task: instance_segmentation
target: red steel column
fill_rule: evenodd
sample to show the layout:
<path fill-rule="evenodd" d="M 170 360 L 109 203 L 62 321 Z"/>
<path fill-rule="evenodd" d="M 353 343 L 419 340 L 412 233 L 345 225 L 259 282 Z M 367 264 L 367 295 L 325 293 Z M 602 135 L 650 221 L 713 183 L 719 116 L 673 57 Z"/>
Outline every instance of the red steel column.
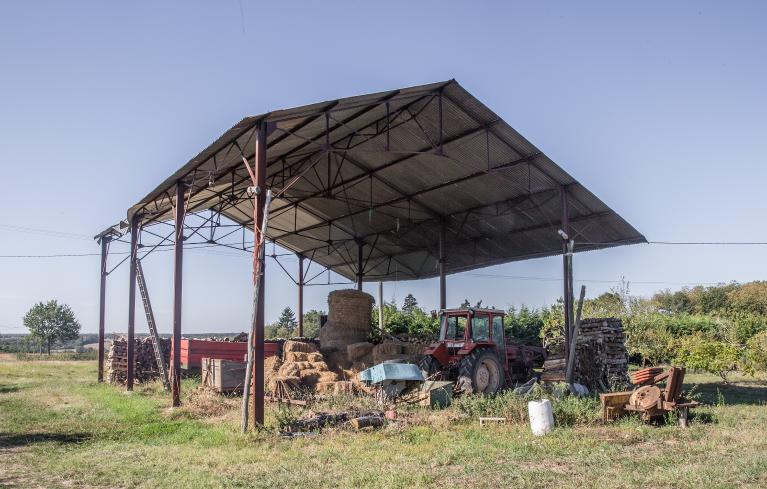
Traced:
<path fill-rule="evenodd" d="M 176 187 L 176 196 L 174 214 L 175 235 L 174 244 L 174 267 L 173 312 L 173 338 L 172 347 L 171 384 L 172 406 L 180 406 L 180 367 L 182 304 L 183 246 L 184 235 L 183 226 L 185 210 L 184 187 L 182 182 L 177 182 Z"/>
<path fill-rule="evenodd" d="M 103 382 L 104 368 L 104 359 L 105 353 L 104 349 L 105 335 L 105 301 L 106 287 L 107 267 L 108 247 L 111 237 L 104 235 L 101 239 L 101 261 L 100 284 L 99 324 L 99 328 L 98 333 L 99 337 L 98 342 L 98 382 Z"/>
<path fill-rule="evenodd" d="M 303 337 L 303 298 L 304 276 L 304 258 L 302 254 L 297 254 L 298 258 L 298 278 L 297 282 L 298 290 L 298 304 L 297 311 L 298 333 L 298 337 Z"/>
<path fill-rule="evenodd" d="M 264 421 L 264 361 L 265 289 L 265 270 L 264 268 L 258 279 L 260 282 L 257 315 L 256 319 L 253 372 L 252 418 L 254 425 L 263 425 Z M 266 122 L 260 122 L 256 134 L 254 162 L 256 186 L 260 189 L 255 200 L 257 205 L 254 211 L 254 243 L 259 243 L 262 239 L 259 227 L 262 225 L 266 195 L 266 159 L 267 139 Z M 265 259 L 260 266 L 265 268 Z M 254 260 L 255 267 L 258 260 Z"/>
<path fill-rule="evenodd" d="M 135 347 L 134 343 L 135 329 L 135 307 L 136 285 L 136 265 L 138 245 L 139 223 L 138 215 L 134 215 L 131 221 L 130 229 L 131 235 L 129 278 L 128 320 L 127 347 L 127 373 L 126 388 L 129 392 L 133 390 L 135 367 Z"/>

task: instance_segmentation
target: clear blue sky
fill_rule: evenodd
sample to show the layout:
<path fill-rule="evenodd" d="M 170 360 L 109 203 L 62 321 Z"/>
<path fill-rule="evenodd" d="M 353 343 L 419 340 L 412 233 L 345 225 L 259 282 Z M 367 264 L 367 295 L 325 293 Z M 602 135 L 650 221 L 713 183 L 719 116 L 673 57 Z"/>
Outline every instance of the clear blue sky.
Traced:
<path fill-rule="evenodd" d="M 215 2 L 43 2 L 28 0 L 0 3 L 0 166 L 4 183 L 0 198 L 0 255 L 98 252 L 90 236 L 125 216 L 126 209 L 243 116 L 323 100 L 454 78 L 653 241 L 767 241 L 765 193 L 767 141 L 767 5 L 763 2 L 339 2 L 283 3 L 228 0 Z M 576 255 L 575 278 L 587 284 L 589 297 L 601 293 L 625 276 L 636 295 L 689 284 L 767 278 L 766 246 L 700 247 L 640 245 Z M 33 259 L 0 258 L 0 333 L 23 332 L 21 317 L 34 302 L 54 298 L 72 305 L 86 332 L 96 331 L 98 312 L 98 257 Z M 250 260 L 246 255 L 188 252 L 185 269 L 184 331 L 245 331 L 249 320 Z M 448 303 L 455 306 L 465 297 L 499 307 L 548 304 L 561 295 L 561 259 L 550 257 L 448 277 Z M 161 331 L 170 331 L 171 255 L 157 252 L 144 265 Z M 108 278 L 108 332 L 126 329 L 128 270 L 123 266 Z M 268 267 L 267 320 L 274 320 L 285 305 L 295 306 L 295 289 L 274 265 Z M 384 297 L 400 301 L 411 291 L 428 310 L 437 305 L 437 281 L 387 283 Z M 307 289 L 307 308 L 326 308 L 327 286 Z M 29 227 L 72 234 L 33 234 L 9 226 Z M 478 274 L 552 278 L 538 281 L 484 276 Z M 139 333 L 146 329 L 139 303 Z"/>

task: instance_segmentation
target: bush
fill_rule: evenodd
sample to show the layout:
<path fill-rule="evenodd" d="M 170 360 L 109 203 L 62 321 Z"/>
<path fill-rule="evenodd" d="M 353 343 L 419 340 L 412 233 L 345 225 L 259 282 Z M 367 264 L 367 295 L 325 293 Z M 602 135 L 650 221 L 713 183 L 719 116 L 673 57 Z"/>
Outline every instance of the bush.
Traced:
<path fill-rule="evenodd" d="M 688 368 L 702 370 L 719 375 L 726 384 L 728 382 L 727 375 L 731 372 L 737 370 L 742 355 L 738 347 L 730 343 L 706 337 L 700 334 L 684 337 L 680 342 L 676 361 Z"/>
<path fill-rule="evenodd" d="M 95 350 L 86 350 L 82 352 L 55 352 L 49 355 L 43 355 L 35 353 L 20 352 L 16 353 L 16 359 L 23 361 L 47 361 L 51 360 L 56 361 L 90 361 L 98 359 L 98 352 Z"/>
<path fill-rule="evenodd" d="M 767 331 L 762 331 L 749 339 L 746 344 L 746 370 L 752 373 L 756 370 L 767 370 Z"/>

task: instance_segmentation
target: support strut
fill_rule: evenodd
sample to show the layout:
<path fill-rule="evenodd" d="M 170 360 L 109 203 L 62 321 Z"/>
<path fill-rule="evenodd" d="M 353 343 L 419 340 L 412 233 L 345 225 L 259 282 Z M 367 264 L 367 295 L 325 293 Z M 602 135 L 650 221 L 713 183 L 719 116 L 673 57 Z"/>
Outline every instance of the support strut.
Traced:
<path fill-rule="evenodd" d="M 104 349 L 105 337 L 105 309 L 106 289 L 107 267 L 108 249 L 111 238 L 108 236 L 101 237 L 101 260 L 100 283 L 99 323 L 99 328 L 98 333 L 99 337 L 98 342 L 98 382 L 103 382 L 104 378 L 104 361 L 105 353 Z"/>
<path fill-rule="evenodd" d="M 184 225 L 185 209 L 184 188 L 183 183 L 179 181 L 176 185 L 176 203 L 174 211 L 175 238 L 174 243 L 174 278 L 173 301 L 173 331 L 171 377 L 170 382 L 171 386 L 172 406 L 180 406 L 180 376 L 181 333 L 183 258 Z"/>
<path fill-rule="evenodd" d="M 135 347 L 134 343 L 135 331 L 135 307 L 136 285 L 136 267 L 138 246 L 139 224 L 138 215 L 134 215 L 130 227 L 131 239 L 129 279 L 128 318 L 127 349 L 127 363 L 126 388 L 129 392 L 133 390 L 135 367 Z"/>

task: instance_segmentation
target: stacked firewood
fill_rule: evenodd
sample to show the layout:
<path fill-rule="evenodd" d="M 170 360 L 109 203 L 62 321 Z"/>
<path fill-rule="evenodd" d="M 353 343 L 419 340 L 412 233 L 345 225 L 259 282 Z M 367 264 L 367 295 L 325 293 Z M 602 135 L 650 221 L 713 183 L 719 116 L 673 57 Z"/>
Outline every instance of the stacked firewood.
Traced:
<path fill-rule="evenodd" d="M 155 357 L 153 343 L 150 337 L 134 339 L 134 381 L 143 382 L 157 378 L 160 374 Z M 109 382 L 124 384 L 127 379 L 127 338 L 119 337 L 113 340 L 107 355 L 106 365 Z M 170 354 L 170 340 L 161 338 L 160 342 L 165 360 L 167 366 Z"/>
<path fill-rule="evenodd" d="M 628 357 L 625 345 L 625 336 L 620 319 L 615 318 L 585 319 L 581 321 L 576 344 L 576 353 L 574 381 L 584 385 L 593 390 L 602 391 L 612 390 L 612 388 L 622 386 L 628 382 Z"/>

